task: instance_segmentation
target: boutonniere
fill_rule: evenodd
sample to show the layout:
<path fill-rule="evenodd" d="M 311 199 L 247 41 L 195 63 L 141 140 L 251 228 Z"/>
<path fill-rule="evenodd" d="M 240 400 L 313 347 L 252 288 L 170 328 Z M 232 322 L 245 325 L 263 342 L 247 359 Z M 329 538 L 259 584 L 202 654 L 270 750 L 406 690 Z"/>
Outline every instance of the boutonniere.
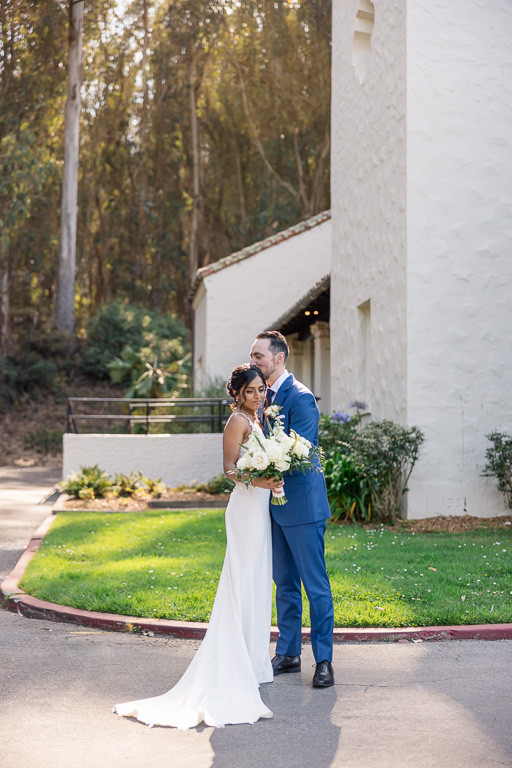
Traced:
<path fill-rule="evenodd" d="M 267 418 L 274 419 L 278 417 L 281 410 L 282 410 L 282 406 L 276 405 L 269 405 L 264 411 L 264 413 Z"/>

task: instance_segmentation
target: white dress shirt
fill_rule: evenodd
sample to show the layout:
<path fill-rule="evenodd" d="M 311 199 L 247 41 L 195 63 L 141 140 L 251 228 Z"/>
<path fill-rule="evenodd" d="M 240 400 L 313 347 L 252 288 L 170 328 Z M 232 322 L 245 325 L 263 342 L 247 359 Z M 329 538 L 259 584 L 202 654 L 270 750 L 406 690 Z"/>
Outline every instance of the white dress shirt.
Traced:
<path fill-rule="evenodd" d="M 271 392 L 270 399 L 270 403 L 273 403 L 279 389 L 284 382 L 289 376 L 289 372 L 285 368 L 285 370 L 281 375 L 269 388 L 269 392 Z"/>

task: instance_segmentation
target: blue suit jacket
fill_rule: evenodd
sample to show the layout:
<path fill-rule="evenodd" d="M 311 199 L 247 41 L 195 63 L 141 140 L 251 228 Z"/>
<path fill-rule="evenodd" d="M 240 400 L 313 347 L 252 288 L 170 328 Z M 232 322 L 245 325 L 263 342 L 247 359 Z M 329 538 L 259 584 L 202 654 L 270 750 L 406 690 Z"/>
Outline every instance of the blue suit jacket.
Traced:
<path fill-rule="evenodd" d="M 270 505 L 272 516 L 280 526 L 291 526 L 320 521 L 330 517 L 330 510 L 327 498 L 325 479 L 322 472 L 314 469 L 304 474 L 297 472 L 284 474 L 285 487 L 284 488 L 288 503 L 282 506 Z M 284 416 L 282 422 L 286 433 L 293 429 L 314 444 L 318 446 L 318 432 L 319 410 L 314 396 L 310 390 L 290 375 L 280 387 L 273 403 L 281 407 L 280 416 Z M 316 464 L 319 469 L 320 464 L 317 458 Z"/>

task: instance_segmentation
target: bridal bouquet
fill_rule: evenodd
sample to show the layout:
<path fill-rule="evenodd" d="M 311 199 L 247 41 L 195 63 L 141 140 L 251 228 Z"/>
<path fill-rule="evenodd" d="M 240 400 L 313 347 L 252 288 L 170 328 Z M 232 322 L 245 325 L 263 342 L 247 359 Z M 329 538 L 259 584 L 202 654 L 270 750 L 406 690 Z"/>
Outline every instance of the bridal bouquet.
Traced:
<path fill-rule="evenodd" d="M 315 466 L 311 458 L 318 450 L 312 443 L 292 430 L 288 436 L 285 432 L 282 423 L 283 417 L 278 415 L 281 408 L 275 405 L 268 407 L 265 411 L 265 415 L 272 420 L 267 437 L 258 430 L 254 430 L 248 440 L 243 447 L 247 449 L 245 454 L 236 462 L 238 479 L 242 481 L 248 486 L 253 478 L 261 477 L 281 479 L 285 471 L 300 471 L 304 473 Z M 283 489 L 272 491 L 271 503 L 275 505 L 284 505 L 287 500 Z"/>

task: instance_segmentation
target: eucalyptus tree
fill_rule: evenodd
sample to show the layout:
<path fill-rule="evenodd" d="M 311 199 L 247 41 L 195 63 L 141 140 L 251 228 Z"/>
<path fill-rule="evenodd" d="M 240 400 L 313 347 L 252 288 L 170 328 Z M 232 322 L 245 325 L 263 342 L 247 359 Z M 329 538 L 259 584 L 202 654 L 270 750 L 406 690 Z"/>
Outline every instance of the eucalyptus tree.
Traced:
<path fill-rule="evenodd" d="M 68 0 L 69 26 L 68 75 L 64 141 L 64 157 L 61 208 L 61 221 L 56 318 L 57 327 L 70 335 L 70 342 L 74 331 L 77 209 L 79 146 L 79 132 L 82 74 L 82 34 L 84 7 L 84 0 Z"/>

